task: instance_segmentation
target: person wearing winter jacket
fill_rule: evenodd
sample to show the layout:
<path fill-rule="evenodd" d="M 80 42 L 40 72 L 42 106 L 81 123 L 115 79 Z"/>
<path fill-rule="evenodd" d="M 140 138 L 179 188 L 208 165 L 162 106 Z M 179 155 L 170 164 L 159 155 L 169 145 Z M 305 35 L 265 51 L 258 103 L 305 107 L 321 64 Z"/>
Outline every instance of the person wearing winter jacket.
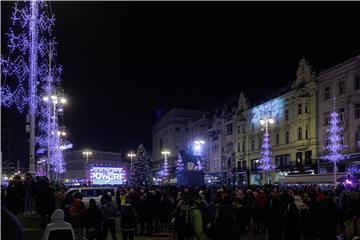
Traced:
<path fill-rule="evenodd" d="M 61 240 L 59 239 L 75 240 L 75 237 L 73 229 L 70 223 L 65 222 L 64 219 L 64 213 L 62 209 L 57 209 L 52 213 L 51 218 L 51 223 L 47 224 L 45 231 L 43 235 L 42 240 Z"/>
<path fill-rule="evenodd" d="M 83 217 L 84 221 L 84 225 L 86 229 L 86 236 L 88 240 L 95 240 L 93 239 L 100 240 L 101 238 L 101 231 L 102 217 L 102 213 L 101 211 L 96 204 L 96 202 L 94 199 L 90 199 L 88 209 L 84 211 Z"/>
<path fill-rule="evenodd" d="M 103 216 L 104 220 L 103 227 L 103 238 L 106 239 L 107 239 L 108 230 L 110 229 L 112 237 L 113 240 L 117 240 L 115 226 L 115 219 L 117 215 L 117 211 L 112 201 L 112 199 L 110 195 L 107 195 L 105 198 L 105 203 L 102 207 Z"/>
<path fill-rule="evenodd" d="M 187 240 L 191 239 L 204 240 L 206 239 L 206 235 L 204 231 L 202 216 L 200 211 L 197 207 L 194 197 L 188 194 L 185 194 L 183 200 L 180 201 L 177 207 L 174 221 L 176 234 L 178 240 Z"/>
<path fill-rule="evenodd" d="M 82 240 L 83 238 L 83 226 L 84 228 L 83 221 L 83 216 L 84 210 L 82 207 L 82 201 L 79 199 L 75 199 L 73 206 L 74 207 L 71 207 L 69 211 L 70 213 L 70 222 L 72 226 L 74 229 L 75 235 L 75 239 L 78 240 Z"/>
<path fill-rule="evenodd" d="M 136 212 L 134 207 L 133 207 L 130 199 L 127 199 L 124 205 L 123 206 L 121 213 L 121 230 L 122 232 L 123 240 L 128 240 L 126 239 L 133 240 L 134 238 L 134 232 L 136 228 L 137 223 L 136 216 Z"/>

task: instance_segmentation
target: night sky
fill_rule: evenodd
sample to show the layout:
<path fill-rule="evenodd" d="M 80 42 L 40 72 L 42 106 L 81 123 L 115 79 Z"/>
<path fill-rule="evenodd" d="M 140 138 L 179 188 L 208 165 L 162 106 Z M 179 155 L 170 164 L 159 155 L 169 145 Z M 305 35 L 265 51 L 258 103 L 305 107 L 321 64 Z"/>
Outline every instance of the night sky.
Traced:
<path fill-rule="evenodd" d="M 62 83 L 70 102 L 66 108 L 65 121 L 69 138 L 76 149 L 86 147 L 94 149 L 115 151 L 135 149 L 140 142 L 144 142 L 146 149 L 151 150 L 151 128 L 155 121 L 155 111 L 160 110 L 166 111 L 174 107 L 209 110 L 218 102 L 229 96 L 238 95 L 241 90 L 245 91 L 250 99 L 260 99 L 271 91 L 281 88 L 294 79 L 299 61 L 304 55 L 318 72 L 360 53 L 359 2 L 338 3 L 332 2 L 313 3 L 309 2 L 288 3 L 234 2 L 200 2 L 196 3 L 186 2 L 68 2 L 51 2 L 52 11 L 56 16 L 56 35 L 58 43 L 59 63 L 63 65 Z M 4 35 L 8 28 L 11 2 L 2 2 L 2 48 L 6 47 L 6 39 Z"/>

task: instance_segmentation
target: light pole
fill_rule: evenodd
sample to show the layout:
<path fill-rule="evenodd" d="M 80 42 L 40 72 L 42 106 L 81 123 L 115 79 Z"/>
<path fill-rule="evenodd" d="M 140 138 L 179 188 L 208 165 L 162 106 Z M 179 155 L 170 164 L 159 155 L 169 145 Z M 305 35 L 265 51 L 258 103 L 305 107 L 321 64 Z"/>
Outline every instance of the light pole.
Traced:
<path fill-rule="evenodd" d="M 93 153 L 89 150 L 85 150 L 85 152 L 84 150 L 82 154 L 85 156 L 86 156 L 86 163 L 88 164 L 89 155 L 90 157 L 92 154 Z"/>
<path fill-rule="evenodd" d="M 136 157 L 136 154 L 132 152 L 130 152 L 126 155 L 129 157 L 130 157 L 130 173 L 132 176 L 132 170 L 133 162 L 132 161 L 133 157 Z"/>
<path fill-rule="evenodd" d="M 64 131 L 58 131 L 57 119 L 58 117 L 57 112 L 62 112 L 63 110 L 63 106 L 66 105 L 67 101 L 66 97 L 64 95 L 60 94 L 56 95 L 57 94 L 54 94 L 50 96 L 44 96 L 42 100 L 48 104 L 47 117 L 47 138 L 48 142 L 47 151 L 47 177 L 51 180 L 50 170 L 51 164 L 51 157 L 55 158 L 55 152 L 57 147 L 61 147 L 59 146 L 55 146 L 58 141 L 55 141 L 55 138 L 59 138 L 62 136 L 66 136 L 66 132 Z M 57 179 L 57 169 L 55 172 Z"/>
<path fill-rule="evenodd" d="M 269 184 L 269 172 L 272 168 L 272 162 L 271 155 L 269 138 L 268 127 L 269 124 L 273 124 L 275 122 L 274 119 L 270 118 L 266 118 L 264 119 L 260 119 L 260 123 L 261 125 L 265 125 L 265 132 L 263 140 L 262 149 L 263 147 L 262 158 L 262 167 L 265 172 L 267 180 L 267 184 Z"/>
<path fill-rule="evenodd" d="M 82 154 L 85 156 L 86 156 L 86 167 L 85 172 L 86 170 L 87 179 L 89 177 L 88 174 L 87 167 L 88 169 L 88 164 L 89 156 L 93 155 L 92 154 L 92 153 L 89 149 L 85 149 L 87 150 L 84 150 Z"/>
<path fill-rule="evenodd" d="M 170 153 L 170 151 L 165 150 L 160 153 L 163 155 L 164 155 L 164 164 L 163 175 L 166 179 L 168 177 L 169 173 L 167 158 L 167 155 L 171 154 Z"/>

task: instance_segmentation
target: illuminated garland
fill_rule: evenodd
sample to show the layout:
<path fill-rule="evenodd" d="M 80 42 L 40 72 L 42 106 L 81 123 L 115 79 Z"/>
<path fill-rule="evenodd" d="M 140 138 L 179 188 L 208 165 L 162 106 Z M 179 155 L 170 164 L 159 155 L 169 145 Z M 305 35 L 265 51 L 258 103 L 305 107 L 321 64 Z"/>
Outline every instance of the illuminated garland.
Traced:
<path fill-rule="evenodd" d="M 48 6 L 46 1 L 39 1 L 33 0 L 24 2 L 15 2 L 11 17 L 12 23 L 7 34 L 8 40 L 8 56 L 1 58 L 2 73 L 1 104 L 7 107 L 15 106 L 20 112 L 24 112 L 26 109 L 36 117 L 37 126 L 36 133 L 36 153 L 43 156 L 47 153 L 48 145 L 50 150 L 51 161 L 54 171 L 61 173 L 65 171 L 64 162 L 60 147 L 61 143 L 61 137 L 57 134 L 59 130 L 58 119 L 54 119 L 49 123 L 48 119 L 54 117 L 49 109 L 48 104 L 43 101 L 43 96 L 49 96 L 56 92 L 56 88 L 60 83 L 61 66 L 55 64 L 57 57 L 55 37 L 53 35 L 53 28 L 55 25 L 55 15 L 48 16 L 47 11 Z"/>
<path fill-rule="evenodd" d="M 332 112 L 330 116 L 330 127 L 331 128 L 327 129 L 328 135 L 327 140 L 328 138 L 328 142 L 327 144 L 324 148 L 327 152 L 327 154 L 321 157 L 323 159 L 328 161 L 335 162 L 335 163 L 349 158 L 349 155 L 343 154 L 342 153 L 346 148 L 346 146 L 342 143 L 343 141 L 343 137 L 341 136 L 343 131 L 343 128 L 339 126 L 340 124 L 339 118 L 339 114 L 336 112 Z"/>
<path fill-rule="evenodd" d="M 261 121 L 259 120 L 266 119 L 275 118 L 279 115 L 283 105 L 281 99 L 275 99 L 273 100 L 268 102 L 260 105 L 256 107 L 254 107 L 252 111 L 253 115 L 252 120 L 253 123 L 258 123 Z"/>
<path fill-rule="evenodd" d="M 177 172 L 185 170 L 185 166 L 182 158 L 180 152 L 178 155 L 176 170 Z"/>
<path fill-rule="evenodd" d="M 274 169 L 275 166 L 273 165 L 271 156 L 272 154 L 271 150 L 270 137 L 268 133 L 265 133 L 263 139 L 262 147 L 262 151 L 261 153 L 262 157 L 260 160 L 260 169 L 262 169 L 264 171 L 268 172 Z"/>

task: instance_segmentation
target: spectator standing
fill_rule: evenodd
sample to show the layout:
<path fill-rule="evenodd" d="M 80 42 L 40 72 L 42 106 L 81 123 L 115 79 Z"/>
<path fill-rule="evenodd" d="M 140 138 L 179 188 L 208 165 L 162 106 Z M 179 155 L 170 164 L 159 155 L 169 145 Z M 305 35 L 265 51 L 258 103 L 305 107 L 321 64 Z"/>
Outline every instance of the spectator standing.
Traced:
<path fill-rule="evenodd" d="M 124 240 L 133 240 L 134 238 L 134 232 L 136 229 L 137 222 L 136 217 L 136 212 L 134 207 L 133 207 L 130 199 L 127 199 L 121 211 L 121 228 L 123 239 Z"/>
<path fill-rule="evenodd" d="M 95 240 L 93 239 L 100 240 L 101 238 L 101 233 L 102 217 L 102 213 L 101 211 L 96 204 L 96 202 L 94 199 L 90 199 L 88 209 L 84 212 L 83 216 L 84 220 L 84 225 L 86 229 L 86 236 L 88 240 Z"/>
<path fill-rule="evenodd" d="M 75 239 L 78 240 L 83 240 L 83 227 L 84 229 L 83 220 L 83 216 L 84 210 L 82 207 L 82 201 L 79 199 L 75 199 L 73 206 L 70 209 L 70 222 L 74 230 L 75 234 Z"/>
<path fill-rule="evenodd" d="M 110 230 L 112 237 L 113 240 L 117 240 L 115 226 L 115 219 L 117 216 L 117 211 L 113 203 L 112 204 L 112 199 L 110 195 L 107 195 L 105 198 L 105 203 L 102 207 L 103 219 L 104 219 L 103 228 L 103 235 L 104 239 L 107 239 L 108 230 L 110 229 Z"/>
<path fill-rule="evenodd" d="M 52 213 L 51 218 L 51 223 L 47 224 L 45 231 L 43 235 L 42 240 L 58 240 L 63 239 L 70 240 L 74 240 L 75 238 L 74 232 L 72 227 L 71 224 L 64 221 L 64 213 L 62 209 L 57 209 Z"/>

